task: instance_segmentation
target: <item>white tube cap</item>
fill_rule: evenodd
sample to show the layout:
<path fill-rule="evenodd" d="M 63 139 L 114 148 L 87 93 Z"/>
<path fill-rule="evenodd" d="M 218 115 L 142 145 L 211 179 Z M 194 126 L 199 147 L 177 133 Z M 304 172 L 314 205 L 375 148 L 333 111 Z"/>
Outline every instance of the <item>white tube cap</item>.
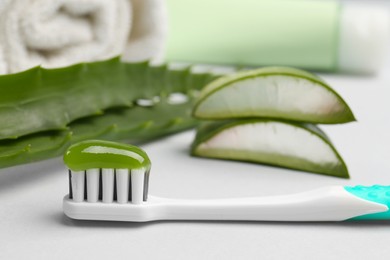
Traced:
<path fill-rule="evenodd" d="M 344 4 L 341 14 L 339 56 L 339 69 L 345 72 L 371 74 L 377 72 L 382 66 L 387 57 L 388 50 L 390 49 L 390 10 L 384 8 L 352 4 Z"/>

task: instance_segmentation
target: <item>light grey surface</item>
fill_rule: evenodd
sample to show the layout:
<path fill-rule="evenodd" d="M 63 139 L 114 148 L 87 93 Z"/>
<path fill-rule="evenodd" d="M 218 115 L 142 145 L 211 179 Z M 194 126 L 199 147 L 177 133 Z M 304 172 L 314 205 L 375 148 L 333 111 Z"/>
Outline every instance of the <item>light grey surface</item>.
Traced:
<path fill-rule="evenodd" d="M 302 223 L 164 222 L 149 223 L 145 224 L 73 221 L 64 216 L 61 209 L 62 197 L 66 194 L 68 181 L 66 170 L 59 159 L 0 171 L 0 259 L 98 259 L 191 259 L 390 259 L 390 223 Z M 358 77 L 334 75 L 322 75 L 328 82 L 337 89 L 351 106 L 359 121 L 354 123 L 324 127 L 349 166 L 352 178 L 347 180 L 252 164 L 191 158 L 186 151 L 194 135 L 191 131 L 143 146 L 153 161 L 150 192 L 155 195 L 179 198 L 212 198 L 238 196 L 259 196 L 300 191 L 328 185 L 379 184 L 390 184 L 390 76 L 386 69 L 379 77 Z"/>

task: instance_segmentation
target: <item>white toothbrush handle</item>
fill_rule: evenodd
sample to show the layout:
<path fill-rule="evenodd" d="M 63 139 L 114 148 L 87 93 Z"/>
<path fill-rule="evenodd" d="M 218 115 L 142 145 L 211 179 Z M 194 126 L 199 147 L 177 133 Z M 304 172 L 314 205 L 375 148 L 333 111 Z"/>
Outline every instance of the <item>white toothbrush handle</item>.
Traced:
<path fill-rule="evenodd" d="M 290 195 L 268 197 L 212 200 L 170 200 L 162 199 L 161 203 L 165 204 L 164 210 L 156 217 L 160 219 L 169 219 L 184 220 L 188 219 L 197 220 L 237 220 L 260 221 L 341 221 L 361 217 L 361 219 L 377 219 L 390 218 L 385 216 L 373 218 L 367 216 L 375 216 L 375 213 L 388 213 L 389 209 L 387 205 L 360 197 L 346 188 L 357 189 L 369 189 L 369 192 L 374 192 L 375 187 L 383 187 L 385 186 L 364 187 L 360 186 L 354 187 L 346 187 L 337 186 L 323 188 L 316 190 Z M 388 191 L 389 187 L 385 187 Z"/>
<path fill-rule="evenodd" d="M 128 204 L 96 202 L 98 203 L 78 202 L 65 196 L 63 205 L 65 214 L 72 218 L 77 219 L 124 221 L 142 222 L 160 220 L 221 220 L 244 221 L 332 221 L 390 219 L 390 186 L 382 186 L 376 185 L 369 187 L 360 186 L 350 187 L 335 186 L 323 188 L 316 190 L 289 195 L 252 198 L 220 199 L 208 200 L 178 200 L 149 196 L 148 201 L 141 204 L 126 203 Z"/>

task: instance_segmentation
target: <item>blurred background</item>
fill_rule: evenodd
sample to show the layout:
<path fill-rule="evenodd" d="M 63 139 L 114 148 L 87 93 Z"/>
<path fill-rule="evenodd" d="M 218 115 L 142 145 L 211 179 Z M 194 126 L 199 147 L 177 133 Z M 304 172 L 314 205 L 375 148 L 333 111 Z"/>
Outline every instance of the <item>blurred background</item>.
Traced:
<path fill-rule="evenodd" d="M 49 68 L 67 66 L 75 63 L 100 60 L 120 55 L 122 60 L 130 62 L 148 60 L 159 62 L 175 62 L 202 63 L 245 67 L 250 66 L 285 65 L 320 71 L 360 74 L 376 74 L 382 66 L 390 44 L 389 19 L 390 2 L 382 0 L 282 0 L 276 1 L 266 0 L 260 1 L 208 0 L 126 0 L 98 1 L 56 0 L 14 1 L 2 0 L 0 6 L 0 74 L 15 73 L 39 65 Z"/>

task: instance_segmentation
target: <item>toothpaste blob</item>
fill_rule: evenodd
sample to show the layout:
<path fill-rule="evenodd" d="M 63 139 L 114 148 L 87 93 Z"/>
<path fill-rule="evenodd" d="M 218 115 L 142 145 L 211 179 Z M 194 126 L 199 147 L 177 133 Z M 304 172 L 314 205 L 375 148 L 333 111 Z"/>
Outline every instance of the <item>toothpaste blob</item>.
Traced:
<path fill-rule="evenodd" d="M 69 147 L 64 156 L 64 162 L 71 171 L 84 171 L 88 169 L 99 168 L 133 169 L 142 169 L 149 170 L 151 167 L 151 163 L 149 158 L 145 151 L 135 146 L 113 142 L 98 140 L 89 140 L 77 143 Z"/>

